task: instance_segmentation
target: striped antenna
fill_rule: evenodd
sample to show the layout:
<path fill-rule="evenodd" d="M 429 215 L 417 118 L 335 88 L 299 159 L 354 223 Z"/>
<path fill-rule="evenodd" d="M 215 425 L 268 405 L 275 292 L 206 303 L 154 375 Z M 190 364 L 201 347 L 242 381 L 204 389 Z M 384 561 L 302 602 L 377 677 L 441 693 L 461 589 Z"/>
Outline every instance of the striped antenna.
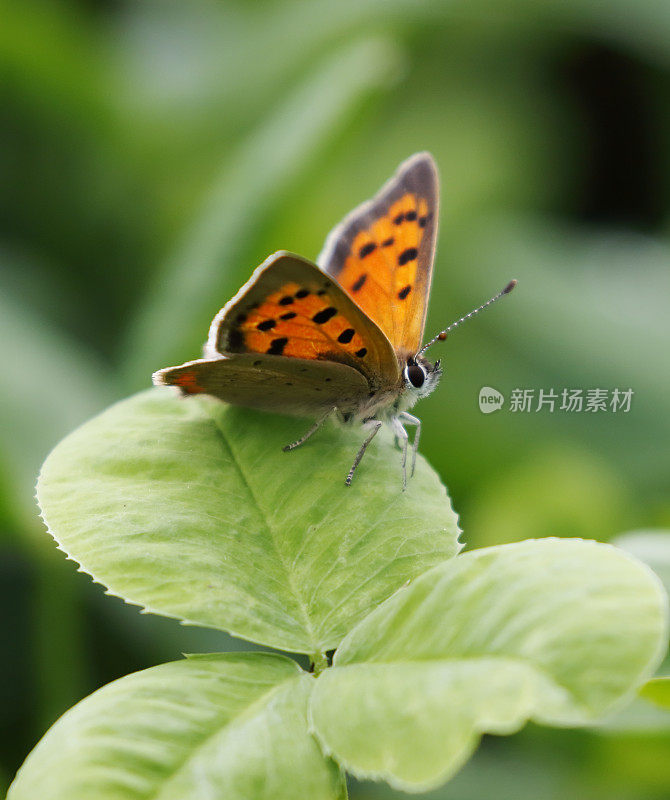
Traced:
<path fill-rule="evenodd" d="M 417 354 L 417 358 L 426 350 L 437 341 L 444 341 L 449 333 L 465 321 L 473 317 L 491 305 L 505 295 L 510 293 L 517 284 L 517 280 L 513 279 L 497 294 L 480 306 L 454 322 L 423 345 Z"/>

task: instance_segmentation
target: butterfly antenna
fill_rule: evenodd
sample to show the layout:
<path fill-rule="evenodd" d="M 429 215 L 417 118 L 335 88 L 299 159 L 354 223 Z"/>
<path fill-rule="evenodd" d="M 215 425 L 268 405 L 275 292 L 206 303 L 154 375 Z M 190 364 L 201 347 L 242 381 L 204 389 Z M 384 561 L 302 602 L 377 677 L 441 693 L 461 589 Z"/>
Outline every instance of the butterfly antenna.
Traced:
<path fill-rule="evenodd" d="M 505 295 L 510 293 L 517 284 L 517 280 L 513 279 L 497 294 L 484 303 L 467 314 L 454 322 L 422 346 L 416 356 L 420 355 L 438 340 L 444 341 L 449 333 L 465 321 L 473 317 L 491 305 Z"/>

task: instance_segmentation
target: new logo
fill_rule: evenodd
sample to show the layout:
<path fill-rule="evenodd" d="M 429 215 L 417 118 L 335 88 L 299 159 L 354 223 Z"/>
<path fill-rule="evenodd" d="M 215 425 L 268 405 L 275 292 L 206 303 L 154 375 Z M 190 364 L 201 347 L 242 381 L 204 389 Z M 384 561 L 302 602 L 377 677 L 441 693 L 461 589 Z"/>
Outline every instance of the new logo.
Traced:
<path fill-rule="evenodd" d="M 492 387 L 485 386 L 480 389 L 478 400 L 480 411 L 485 414 L 489 414 L 501 409 L 504 402 L 504 396 Z"/>

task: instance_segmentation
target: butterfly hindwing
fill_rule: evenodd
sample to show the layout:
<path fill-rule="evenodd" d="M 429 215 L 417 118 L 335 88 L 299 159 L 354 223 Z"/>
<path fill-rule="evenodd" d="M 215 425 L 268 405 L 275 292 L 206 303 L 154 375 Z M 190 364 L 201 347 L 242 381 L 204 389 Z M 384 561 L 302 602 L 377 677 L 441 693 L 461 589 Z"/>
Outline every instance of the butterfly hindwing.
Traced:
<path fill-rule="evenodd" d="M 399 366 L 392 347 L 385 335 L 369 317 L 361 310 L 332 278 L 324 273 L 313 263 L 289 253 L 277 252 L 257 269 L 250 280 L 214 319 L 205 351 L 205 356 L 251 353 L 290 361 L 298 359 L 314 363 L 331 362 L 353 368 L 367 380 L 369 390 L 389 389 L 397 385 L 400 379 Z"/>
<path fill-rule="evenodd" d="M 436 166 L 429 153 L 419 153 L 402 164 L 395 175 L 374 198 L 355 209 L 331 233 L 318 260 L 320 267 L 337 281 L 362 310 L 380 327 L 391 343 L 401 363 L 417 352 L 421 345 L 431 281 L 437 226 L 438 198 L 438 182 Z"/>
<path fill-rule="evenodd" d="M 369 386 L 362 374 L 348 366 L 335 362 L 317 361 L 253 354 L 234 354 L 229 356 L 192 361 L 179 366 L 161 370 L 154 375 L 154 384 L 178 386 L 185 395 L 206 393 L 229 403 L 273 412 L 300 415 L 319 415 L 336 406 L 344 413 L 355 411 L 368 398 Z"/>

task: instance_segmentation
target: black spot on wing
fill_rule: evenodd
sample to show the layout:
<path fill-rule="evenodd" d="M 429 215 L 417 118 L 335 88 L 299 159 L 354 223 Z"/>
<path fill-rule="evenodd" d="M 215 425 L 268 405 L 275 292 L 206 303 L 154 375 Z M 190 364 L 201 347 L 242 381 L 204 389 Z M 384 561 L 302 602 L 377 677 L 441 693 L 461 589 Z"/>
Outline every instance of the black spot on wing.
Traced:
<path fill-rule="evenodd" d="M 301 299 L 307 297 L 310 293 L 308 289 L 303 288 L 299 290 L 295 293 L 295 297 Z"/>
<path fill-rule="evenodd" d="M 337 338 L 338 342 L 345 344 L 349 343 L 352 339 L 355 334 L 355 330 L 352 328 L 347 328 L 341 332 Z"/>
<path fill-rule="evenodd" d="M 351 287 L 351 291 L 358 292 L 362 288 L 365 283 L 367 279 L 367 273 L 363 273 L 355 282 Z"/>
<path fill-rule="evenodd" d="M 406 216 L 402 213 L 398 215 L 392 220 L 395 225 L 399 225 L 404 221 L 405 217 Z"/>
<path fill-rule="evenodd" d="M 294 297 L 289 295 L 287 295 L 282 297 L 279 301 L 280 306 L 281 305 L 289 305 L 294 303 Z"/>
<path fill-rule="evenodd" d="M 266 352 L 271 355 L 282 355 L 284 348 L 288 342 L 288 337 L 275 338 L 277 339 L 272 340 L 270 348 Z"/>
<path fill-rule="evenodd" d="M 405 220 L 409 221 L 413 221 L 417 219 L 417 215 L 416 211 L 410 211 L 405 213 Z"/>
<path fill-rule="evenodd" d="M 318 312 L 312 317 L 312 321 L 316 322 L 318 324 L 323 324 L 329 320 L 337 314 L 337 309 L 331 306 L 323 309 Z"/>
<path fill-rule="evenodd" d="M 364 347 L 356 351 L 355 355 L 360 358 L 364 357 L 367 353 L 367 349 Z"/>
<path fill-rule="evenodd" d="M 402 300 L 403 300 L 408 296 L 410 292 L 412 287 L 409 285 L 406 286 L 398 292 L 398 298 Z"/>
<path fill-rule="evenodd" d="M 359 258 L 363 259 L 364 258 L 372 253 L 377 247 L 376 243 L 370 242 L 362 246 L 359 250 Z"/>
<path fill-rule="evenodd" d="M 407 264 L 408 262 L 416 259 L 418 255 L 418 251 L 417 248 L 412 247 L 404 250 L 398 257 L 398 265 L 401 266 Z"/>
<path fill-rule="evenodd" d="M 270 330 L 276 326 L 276 319 L 266 319 L 256 325 L 257 329 L 261 331 L 266 331 Z"/>
<path fill-rule="evenodd" d="M 393 245 L 395 241 L 393 237 L 389 237 L 381 243 L 382 248 L 383 247 L 388 247 Z"/>

